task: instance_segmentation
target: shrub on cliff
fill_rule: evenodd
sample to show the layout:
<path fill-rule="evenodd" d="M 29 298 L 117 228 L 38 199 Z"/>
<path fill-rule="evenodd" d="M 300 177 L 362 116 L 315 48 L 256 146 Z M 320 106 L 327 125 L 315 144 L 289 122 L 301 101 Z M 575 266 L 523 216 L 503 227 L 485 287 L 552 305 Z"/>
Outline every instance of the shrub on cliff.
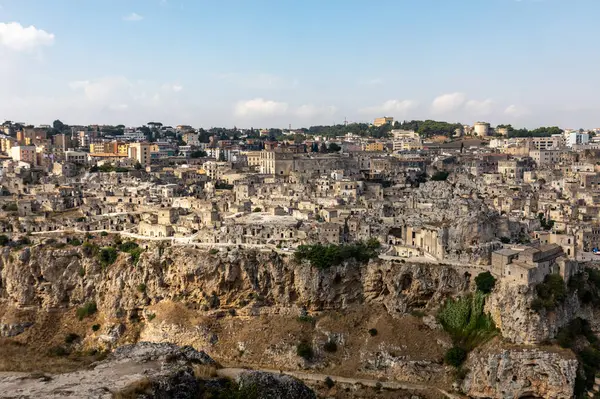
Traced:
<path fill-rule="evenodd" d="M 97 306 L 95 302 L 88 302 L 81 307 L 76 310 L 76 314 L 79 320 L 83 320 L 86 317 L 93 315 L 97 310 Z"/>
<path fill-rule="evenodd" d="M 485 298 L 485 294 L 479 291 L 473 295 L 469 295 L 453 300 L 448 300 L 438 314 L 438 319 L 444 328 L 451 336 L 456 346 L 458 346 L 468 351 L 487 341 L 496 335 L 497 331 L 494 323 L 490 316 L 483 312 Z"/>
<path fill-rule="evenodd" d="M 115 248 L 111 247 L 104 247 L 99 251 L 98 255 L 98 259 L 103 267 L 106 267 L 112 264 L 117 260 L 118 254 L 117 250 Z"/>
<path fill-rule="evenodd" d="M 98 252 L 99 248 L 98 246 L 88 241 L 87 241 L 83 243 L 82 247 L 82 251 L 85 256 L 88 257 L 96 256 Z"/>
<path fill-rule="evenodd" d="M 490 272 L 486 271 L 481 273 L 476 276 L 475 281 L 478 290 L 485 294 L 490 293 L 495 286 L 496 280 Z"/>
<path fill-rule="evenodd" d="M 323 348 L 326 352 L 333 353 L 335 353 L 337 350 L 337 345 L 335 341 L 329 340 L 324 344 Z"/>
<path fill-rule="evenodd" d="M 5 235 L 0 235 L 0 246 L 6 246 L 10 241 L 9 237 L 8 237 Z"/>
<path fill-rule="evenodd" d="M 317 244 L 309 245 L 300 245 L 297 249 L 294 255 L 297 262 L 308 260 L 312 266 L 320 269 L 324 269 L 341 264 L 345 261 L 350 259 L 354 259 L 359 262 L 368 262 L 369 259 L 377 257 L 380 244 L 376 239 L 369 239 L 366 243 L 361 241 L 353 244 L 337 245 L 332 244 L 328 245 Z"/>
<path fill-rule="evenodd" d="M 302 341 L 297 345 L 296 350 L 297 355 L 305 359 L 306 360 L 310 360 L 313 358 L 314 354 L 312 346 L 306 341 Z"/>
<path fill-rule="evenodd" d="M 551 274 L 546 276 L 543 282 L 536 285 L 537 298 L 532 301 L 532 309 L 539 312 L 543 309 L 550 311 L 555 309 L 557 305 L 563 303 L 566 298 L 566 293 L 567 295 L 565 284 L 563 278 L 557 274 Z"/>
<path fill-rule="evenodd" d="M 461 366 L 464 361 L 465 361 L 467 356 L 467 352 L 463 348 L 455 346 L 449 349 L 444 356 L 444 360 L 446 364 L 453 366 L 457 368 Z"/>

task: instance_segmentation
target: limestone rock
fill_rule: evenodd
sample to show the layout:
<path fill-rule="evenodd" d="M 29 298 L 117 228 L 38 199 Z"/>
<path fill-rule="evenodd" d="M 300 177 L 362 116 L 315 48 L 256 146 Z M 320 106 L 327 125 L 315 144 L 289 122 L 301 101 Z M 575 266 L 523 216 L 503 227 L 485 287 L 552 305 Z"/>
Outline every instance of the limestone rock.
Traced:
<path fill-rule="evenodd" d="M 469 397 L 478 398 L 495 398 L 502 399 L 531 397 L 565 399 L 573 397 L 574 387 L 578 364 L 572 353 L 555 351 L 548 352 L 537 349 L 498 349 L 482 348 L 472 352 L 469 356 L 465 366 L 470 371 L 463 382 L 462 389 Z"/>
<path fill-rule="evenodd" d="M 248 371 L 240 374 L 237 379 L 240 388 L 251 387 L 258 392 L 258 398 L 263 399 L 276 399 L 283 398 L 306 399 L 316 399 L 315 393 L 300 381 L 292 377 L 281 374 L 280 375 L 256 371 Z"/>
<path fill-rule="evenodd" d="M 67 398 L 94 398 L 109 399 L 122 392 L 126 397 L 191 399 L 201 397 L 219 397 L 220 392 L 233 389 L 226 380 L 213 378 L 205 379 L 196 379 L 194 367 L 200 366 L 215 367 L 215 362 L 206 353 L 197 351 L 190 347 L 181 347 L 168 343 L 159 344 L 143 342 L 120 347 L 106 360 L 96 364 L 91 368 L 69 373 L 53 375 L 29 375 L 4 373 L 0 378 L 0 397 L 18 397 L 23 399 L 46 398 L 50 399 Z M 251 386 L 261 399 L 289 398 L 294 399 L 311 399 L 316 398 L 315 394 L 301 382 L 290 377 L 260 372 L 244 372 L 239 377 L 240 388 Z"/>
<path fill-rule="evenodd" d="M 577 317 L 591 320 L 595 319 L 592 310 L 581 306 L 576 293 L 570 293 L 563 304 L 558 305 L 555 310 L 549 312 L 544 310 L 537 312 L 531 308 L 531 302 L 536 298 L 535 287 L 529 287 L 506 281 L 499 281 L 492 293 L 486 300 L 485 311 L 490 313 L 496 325 L 500 330 L 504 338 L 516 344 L 538 344 L 554 338 L 560 329 Z"/>

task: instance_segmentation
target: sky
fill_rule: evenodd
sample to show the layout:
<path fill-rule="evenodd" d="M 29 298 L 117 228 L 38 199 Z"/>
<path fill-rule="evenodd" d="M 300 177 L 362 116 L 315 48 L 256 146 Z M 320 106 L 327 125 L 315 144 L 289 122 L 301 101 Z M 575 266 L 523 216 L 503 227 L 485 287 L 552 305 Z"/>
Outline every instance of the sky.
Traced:
<path fill-rule="evenodd" d="M 57 118 L 68 124 L 123 124 L 131 127 L 156 120 L 169 125 L 188 124 L 198 127 L 307 127 L 311 125 L 370 121 L 379 116 L 393 116 L 396 120 L 432 119 L 469 124 L 480 121 L 530 128 L 555 125 L 565 128 L 600 128 L 600 0 L 0 0 L 0 119 L 47 125 Z"/>

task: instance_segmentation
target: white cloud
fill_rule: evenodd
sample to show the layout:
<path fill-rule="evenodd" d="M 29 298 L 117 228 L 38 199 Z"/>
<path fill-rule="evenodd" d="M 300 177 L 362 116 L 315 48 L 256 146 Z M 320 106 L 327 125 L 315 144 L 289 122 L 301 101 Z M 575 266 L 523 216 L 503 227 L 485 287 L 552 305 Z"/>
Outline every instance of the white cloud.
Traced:
<path fill-rule="evenodd" d="M 374 115 L 387 114 L 398 114 L 403 115 L 410 111 L 414 109 L 418 106 L 417 102 L 410 100 L 388 100 L 382 104 L 374 106 L 363 108 L 358 111 L 364 114 Z"/>
<path fill-rule="evenodd" d="M 134 12 L 132 12 L 132 13 L 124 17 L 123 18 L 124 21 L 132 22 L 136 22 L 140 21 L 144 19 L 144 17 Z"/>
<path fill-rule="evenodd" d="M 238 102 L 235 107 L 235 115 L 243 117 L 250 116 L 248 117 L 259 116 L 271 116 L 282 115 L 286 113 L 289 107 L 287 103 L 283 102 L 278 102 L 261 98 L 256 98 L 251 100 Z"/>
<path fill-rule="evenodd" d="M 41 46 L 51 46 L 54 42 L 55 38 L 54 34 L 44 31 L 33 26 L 25 27 L 15 21 L 10 23 L 0 23 L 0 47 L 5 47 L 14 51 L 31 51 Z"/>
<path fill-rule="evenodd" d="M 180 92 L 183 90 L 183 86 L 180 84 L 174 83 L 176 84 L 165 84 L 162 86 L 163 90 L 172 91 L 178 93 L 176 92 Z"/>
<path fill-rule="evenodd" d="M 294 110 L 294 113 L 298 116 L 302 118 L 310 118 L 328 116 L 334 115 L 338 109 L 334 106 L 329 106 L 321 107 L 310 104 L 301 105 L 301 106 Z"/>
<path fill-rule="evenodd" d="M 510 105 L 505 109 L 504 114 L 514 117 L 521 117 L 529 114 L 529 110 L 523 107 L 512 104 L 513 105 Z"/>
<path fill-rule="evenodd" d="M 82 91 L 87 99 L 92 102 L 101 103 L 126 95 L 133 85 L 129 80 L 122 76 L 116 76 L 112 77 L 104 77 L 96 80 L 74 81 L 69 83 L 69 87 L 73 90 L 78 91 Z"/>
<path fill-rule="evenodd" d="M 466 110 L 473 114 L 478 115 L 488 115 L 492 113 L 494 102 L 492 99 L 481 100 L 483 101 L 474 100 L 470 100 L 466 102 L 465 106 Z"/>
<path fill-rule="evenodd" d="M 445 113 L 457 110 L 465 103 L 466 97 L 464 93 L 457 92 L 453 93 L 441 95 L 435 98 L 432 104 L 432 111 L 435 113 Z"/>

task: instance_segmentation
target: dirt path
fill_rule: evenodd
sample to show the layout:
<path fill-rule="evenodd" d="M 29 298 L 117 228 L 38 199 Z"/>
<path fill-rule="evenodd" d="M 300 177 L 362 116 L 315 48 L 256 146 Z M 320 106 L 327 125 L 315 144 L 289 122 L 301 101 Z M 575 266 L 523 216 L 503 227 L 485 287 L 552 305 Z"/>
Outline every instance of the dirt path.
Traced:
<path fill-rule="evenodd" d="M 296 371 L 290 371 L 267 369 L 262 368 L 256 369 L 233 368 L 228 367 L 217 370 L 217 375 L 224 378 L 235 379 L 243 372 L 252 371 L 259 371 L 276 374 L 285 374 L 306 382 L 324 382 L 327 377 L 331 378 L 336 384 L 340 384 L 361 385 L 365 387 L 375 388 L 379 387 L 388 390 L 407 390 L 411 391 L 424 390 L 434 390 L 449 398 L 456 399 L 461 397 L 447 392 L 438 388 L 421 384 L 410 383 L 389 381 L 380 381 L 372 379 L 356 378 L 351 378 L 324 374 Z"/>

